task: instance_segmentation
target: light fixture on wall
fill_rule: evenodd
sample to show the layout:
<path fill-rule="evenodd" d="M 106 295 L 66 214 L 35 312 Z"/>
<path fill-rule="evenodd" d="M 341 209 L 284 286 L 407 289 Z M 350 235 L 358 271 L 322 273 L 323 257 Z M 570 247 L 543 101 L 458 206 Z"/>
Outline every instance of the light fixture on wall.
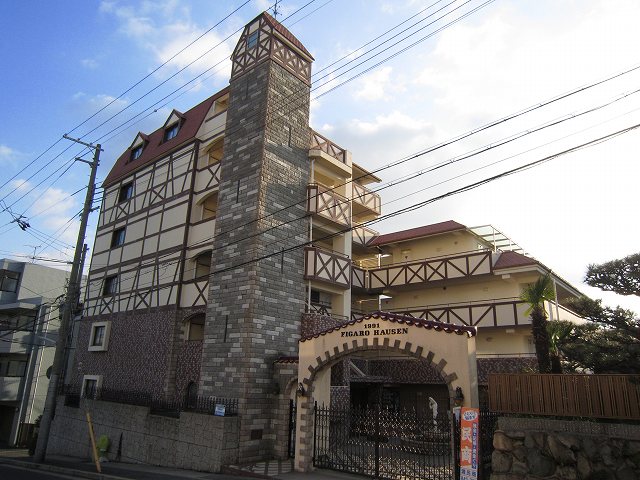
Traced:
<path fill-rule="evenodd" d="M 454 402 L 455 406 L 460 407 L 462 404 L 464 400 L 464 395 L 462 391 L 461 387 L 456 387 L 455 391 Z"/>
<path fill-rule="evenodd" d="M 300 397 L 305 396 L 306 392 L 304 387 L 302 383 L 299 383 L 296 391 L 296 395 Z"/>

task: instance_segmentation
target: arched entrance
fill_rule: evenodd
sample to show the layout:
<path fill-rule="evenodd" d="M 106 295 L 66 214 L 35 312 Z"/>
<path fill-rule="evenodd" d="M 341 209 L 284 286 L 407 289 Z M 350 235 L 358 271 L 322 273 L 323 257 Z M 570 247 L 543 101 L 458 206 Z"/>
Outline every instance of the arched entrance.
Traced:
<path fill-rule="evenodd" d="M 351 355 L 361 355 L 385 353 L 393 356 L 417 359 L 433 367 L 446 387 L 451 406 L 456 401 L 456 392 L 464 392 L 464 400 L 456 402 L 466 406 L 478 406 L 475 342 L 475 328 L 428 321 L 392 314 L 379 312 L 321 332 L 313 336 L 301 339 L 299 348 L 298 385 L 297 436 L 295 466 L 297 471 L 310 471 L 313 467 L 314 430 L 317 414 L 314 405 L 331 406 L 331 367 Z M 335 447 L 338 434 L 329 430 L 324 440 Z M 378 429 L 375 438 L 380 438 Z M 388 419 L 391 424 L 396 420 Z"/>

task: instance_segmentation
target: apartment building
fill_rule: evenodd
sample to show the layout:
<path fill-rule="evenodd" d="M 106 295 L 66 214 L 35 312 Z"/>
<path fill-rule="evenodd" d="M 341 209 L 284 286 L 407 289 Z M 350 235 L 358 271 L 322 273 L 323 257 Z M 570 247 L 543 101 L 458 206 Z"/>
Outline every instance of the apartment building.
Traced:
<path fill-rule="evenodd" d="M 0 443 L 11 445 L 21 444 L 28 433 L 30 427 L 42 413 L 48 385 L 48 369 L 52 366 L 59 325 L 58 308 L 68 277 L 68 272 L 38 265 L 6 259 L 1 259 L 0 264 Z"/>
<path fill-rule="evenodd" d="M 381 180 L 353 160 L 350 152 L 308 126 L 312 56 L 298 39 L 265 12 L 246 25 L 232 56 L 232 71 L 229 86 L 185 112 L 172 111 L 160 128 L 150 134 L 140 132 L 117 160 L 103 183 L 105 189 L 88 280 L 84 317 L 80 323 L 73 380 L 85 390 L 124 390 L 178 398 L 199 394 L 237 398 L 242 417 L 239 426 L 239 460 L 248 461 L 282 454 L 282 407 L 306 389 L 291 366 L 297 365 L 300 341 L 321 337 L 324 333 L 383 311 L 402 318 L 459 325 L 456 333 L 477 331 L 479 370 L 522 367 L 522 360 L 533 352 L 525 306 L 517 300 L 521 288 L 548 270 L 544 265 L 496 241 L 501 232 L 470 228 L 452 221 L 381 235 L 366 224 L 382 215 L 381 199 L 372 186 Z M 355 354 L 331 364 L 331 398 L 337 402 L 356 403 L 384 397 L 385 403 L 414 402 L 418 396 L 438 395 L 446 403 L 451 397 L 453 375 L 447 383 L 430 361 Z M 564 318 L 563 300 L 580 292 L 556 276 L 558 297 L 549 313 Z"/>

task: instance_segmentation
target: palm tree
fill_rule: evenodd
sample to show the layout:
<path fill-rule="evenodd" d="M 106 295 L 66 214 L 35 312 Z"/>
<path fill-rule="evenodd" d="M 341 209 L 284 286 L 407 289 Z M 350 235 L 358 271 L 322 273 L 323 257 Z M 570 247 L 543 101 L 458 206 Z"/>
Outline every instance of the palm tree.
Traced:
<path fill-rule="evenodd" d="M 550 341 L 551 373 L 563 373 L 561 361 L 562 354 L 561 349 L 563 342 L 566 341 L 574 330 L 575 326 L 573 323 L 565 320 L 556 320 L 547 322 L 547 330 Z"/>
<path fill-rule="evenodd" d="M 532 284 L 529 285 L 521 292 L 520 299 L 529 304 L 529 309 L 524 313 L 531 316 L 531 326 L 535 346 L 539 372 L 548 374 L 551 370 L 550 349 L 550 342 L 549 335 L 547 331 L 547 317 L 544 302 L 555 298 L 555 293 L 549 272 Z"/>

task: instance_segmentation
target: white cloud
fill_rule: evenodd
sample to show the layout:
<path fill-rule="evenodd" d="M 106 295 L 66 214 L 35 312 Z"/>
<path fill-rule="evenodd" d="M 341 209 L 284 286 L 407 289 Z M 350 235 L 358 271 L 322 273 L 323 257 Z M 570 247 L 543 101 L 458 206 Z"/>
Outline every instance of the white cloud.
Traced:
<path fill-rule="evenodd" d="M 364 76 L 357 81 L 357 85 L 355 93 L 356 98 L 369 101 L 383 100 L 388 98 L 388 91 L 392 86 L 392 82 L 391 77 L 392 69 L 389 65 L 376 70 L 369 74 Z"/>
<path fill-rule="evenodd" d="M 82 59 L 81 62 L 82 66 L 88 69 L 96 69 L 99 65 L 99 64 L 95 59 L 85 58 L 87 59 Z"/>
<path fill-rule="evenodd" d="M 20 153 L 14 149 L 4 144 L 0 144 L 0 164 L 14 164 L 20 155 Z"/>
<path fill-rule="evenodd" d="M 175 0 L 168 0 L 163 2 L 147 1 L 137 4 L 126 5 L 121 3 L 105 2 L 101 3 L 101 12 L 114 15 L 120 23 L 120 31 L 137 43 L 139 47 L 152 53 L 158 65 L 167 62 L 170 69 L 177 70 L 187 67 L 187 73 L 193 76 L 201 73 L 208 68 L 218 64 L 213 71 L 217 79 L 229 79 L 231 64 L 229 60 L 233 46 L 229 41 L 223 41 L 223 37 L 216 31 L 210 32 L 173 59 L 174 55 L 205 32 L 205 29 L 192 20 L 190 8 Z M 157 73 L 165 78 L 170 74 L 164 69 Z"/>

